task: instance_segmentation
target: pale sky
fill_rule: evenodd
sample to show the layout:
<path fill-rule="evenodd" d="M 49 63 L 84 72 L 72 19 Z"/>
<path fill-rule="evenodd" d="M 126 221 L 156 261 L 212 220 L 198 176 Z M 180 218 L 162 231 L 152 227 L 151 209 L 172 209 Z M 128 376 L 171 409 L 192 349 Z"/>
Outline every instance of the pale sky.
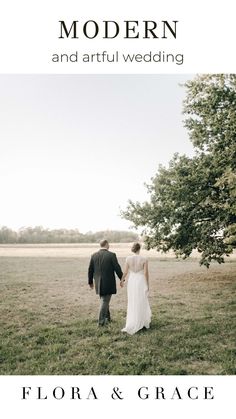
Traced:
<path fill-rule="evenodd" d="M 126 207 L 128 199 L 142 201 L 148 198 L 144 182 L 149 183 L 151 178 L 157 171 L 159 164 L 167 164 L 175 152 L 193 155 L 192 146 L 185 128 L 183 128 L 182 102 L 185 96 L 185 89 L 178 84 L 195 77 L 192 75 L 123 75 L 0 75 L 0 183 L 1 189 L 0 224 L 15 229 L 25 226 L 41 225 L 48 228 L 77 228 L 82 232 L 110 229 L 127 230 L 131 223 L 119 217 L 120 210 Z"/>

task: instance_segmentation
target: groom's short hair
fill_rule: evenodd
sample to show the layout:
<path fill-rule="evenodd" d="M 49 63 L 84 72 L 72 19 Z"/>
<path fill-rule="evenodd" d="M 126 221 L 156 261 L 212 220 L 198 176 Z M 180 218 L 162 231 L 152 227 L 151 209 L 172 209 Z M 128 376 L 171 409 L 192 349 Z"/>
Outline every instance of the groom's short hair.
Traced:
<path fill-rule="evenodd" d="M 105 247 L 109 245 L 108 241 L 105 239 L 104 239 L 100 241 L 100 247 Z"/>

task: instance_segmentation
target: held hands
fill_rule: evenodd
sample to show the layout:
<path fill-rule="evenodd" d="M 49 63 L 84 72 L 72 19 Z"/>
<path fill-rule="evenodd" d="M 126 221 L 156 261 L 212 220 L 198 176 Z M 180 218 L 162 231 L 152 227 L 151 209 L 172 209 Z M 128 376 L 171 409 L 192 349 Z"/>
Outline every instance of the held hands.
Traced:
<path fill-rule="evenodd" d="M 124 288 L 122 287 L 124 287 L 124 283 L 125 281 L 121 279 L 120 282 L 120 287 Z"/>
<path fill-rule="evenodd" d="M 92 290 L 94 288 L 94 284 L 89 284 L 90 289 Z"/>

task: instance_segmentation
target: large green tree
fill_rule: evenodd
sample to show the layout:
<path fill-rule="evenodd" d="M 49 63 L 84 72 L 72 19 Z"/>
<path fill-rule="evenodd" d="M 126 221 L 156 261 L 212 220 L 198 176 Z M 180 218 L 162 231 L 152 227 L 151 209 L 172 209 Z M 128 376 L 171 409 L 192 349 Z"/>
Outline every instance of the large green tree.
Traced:
<path fill-rule="evenodd" d="M 133 222 L 136 227 L 142 227 L 144 238 L 148 249 L 153 248 L 164 251 L 174 250 L 177 256 L 188 257 L 195 248 L 201 253 L 200 263 L 209 267 L 211 261 L 215 260 L 220 263 L 224 261 L 224 256 L 229 254 L 236 244 L 236 75 L 218 75 L 200 75 L 185 84 L 187 93 L 183 108 L 185 119 L 184 123 L 195 150 L 195 154 L 192 158 L 182 155 L 175 154 L 169 164 L 168 168 L 160 166 L 158 172 L 147 186 L 150 196 L 150 201 L 142 203 L 129 201 L 127 209 L 122 213 L 123 217 Z"/>

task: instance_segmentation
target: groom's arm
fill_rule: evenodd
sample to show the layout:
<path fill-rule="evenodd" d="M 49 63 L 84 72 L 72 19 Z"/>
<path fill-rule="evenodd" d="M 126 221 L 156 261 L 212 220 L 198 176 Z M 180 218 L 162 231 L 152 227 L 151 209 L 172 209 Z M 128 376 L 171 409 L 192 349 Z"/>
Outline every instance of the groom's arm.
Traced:
<path fill-rule="evenodd" d="M 91 257 L 88 270 L 88 283 L 91 288 L 93 288 L 93 283 L 94 267 L 94 262 L 92 257 Z"/>
<path fill-rule="evenodd" d="M 121 280 L 121 279 L 123 275 L 123 273 L 119 264 L 115 253 L 113 255 L 113 265 L 115 273 L 116 273 L 120 280 Z"/>
<path fill-rule="evenodd" d="M 121 287 L 123 287 L 124 283 L 129 271 L 129 266 L 127 260 L 126 258 L 126 261 L 125 266 L 122 278 L 120 282 Z"/>

